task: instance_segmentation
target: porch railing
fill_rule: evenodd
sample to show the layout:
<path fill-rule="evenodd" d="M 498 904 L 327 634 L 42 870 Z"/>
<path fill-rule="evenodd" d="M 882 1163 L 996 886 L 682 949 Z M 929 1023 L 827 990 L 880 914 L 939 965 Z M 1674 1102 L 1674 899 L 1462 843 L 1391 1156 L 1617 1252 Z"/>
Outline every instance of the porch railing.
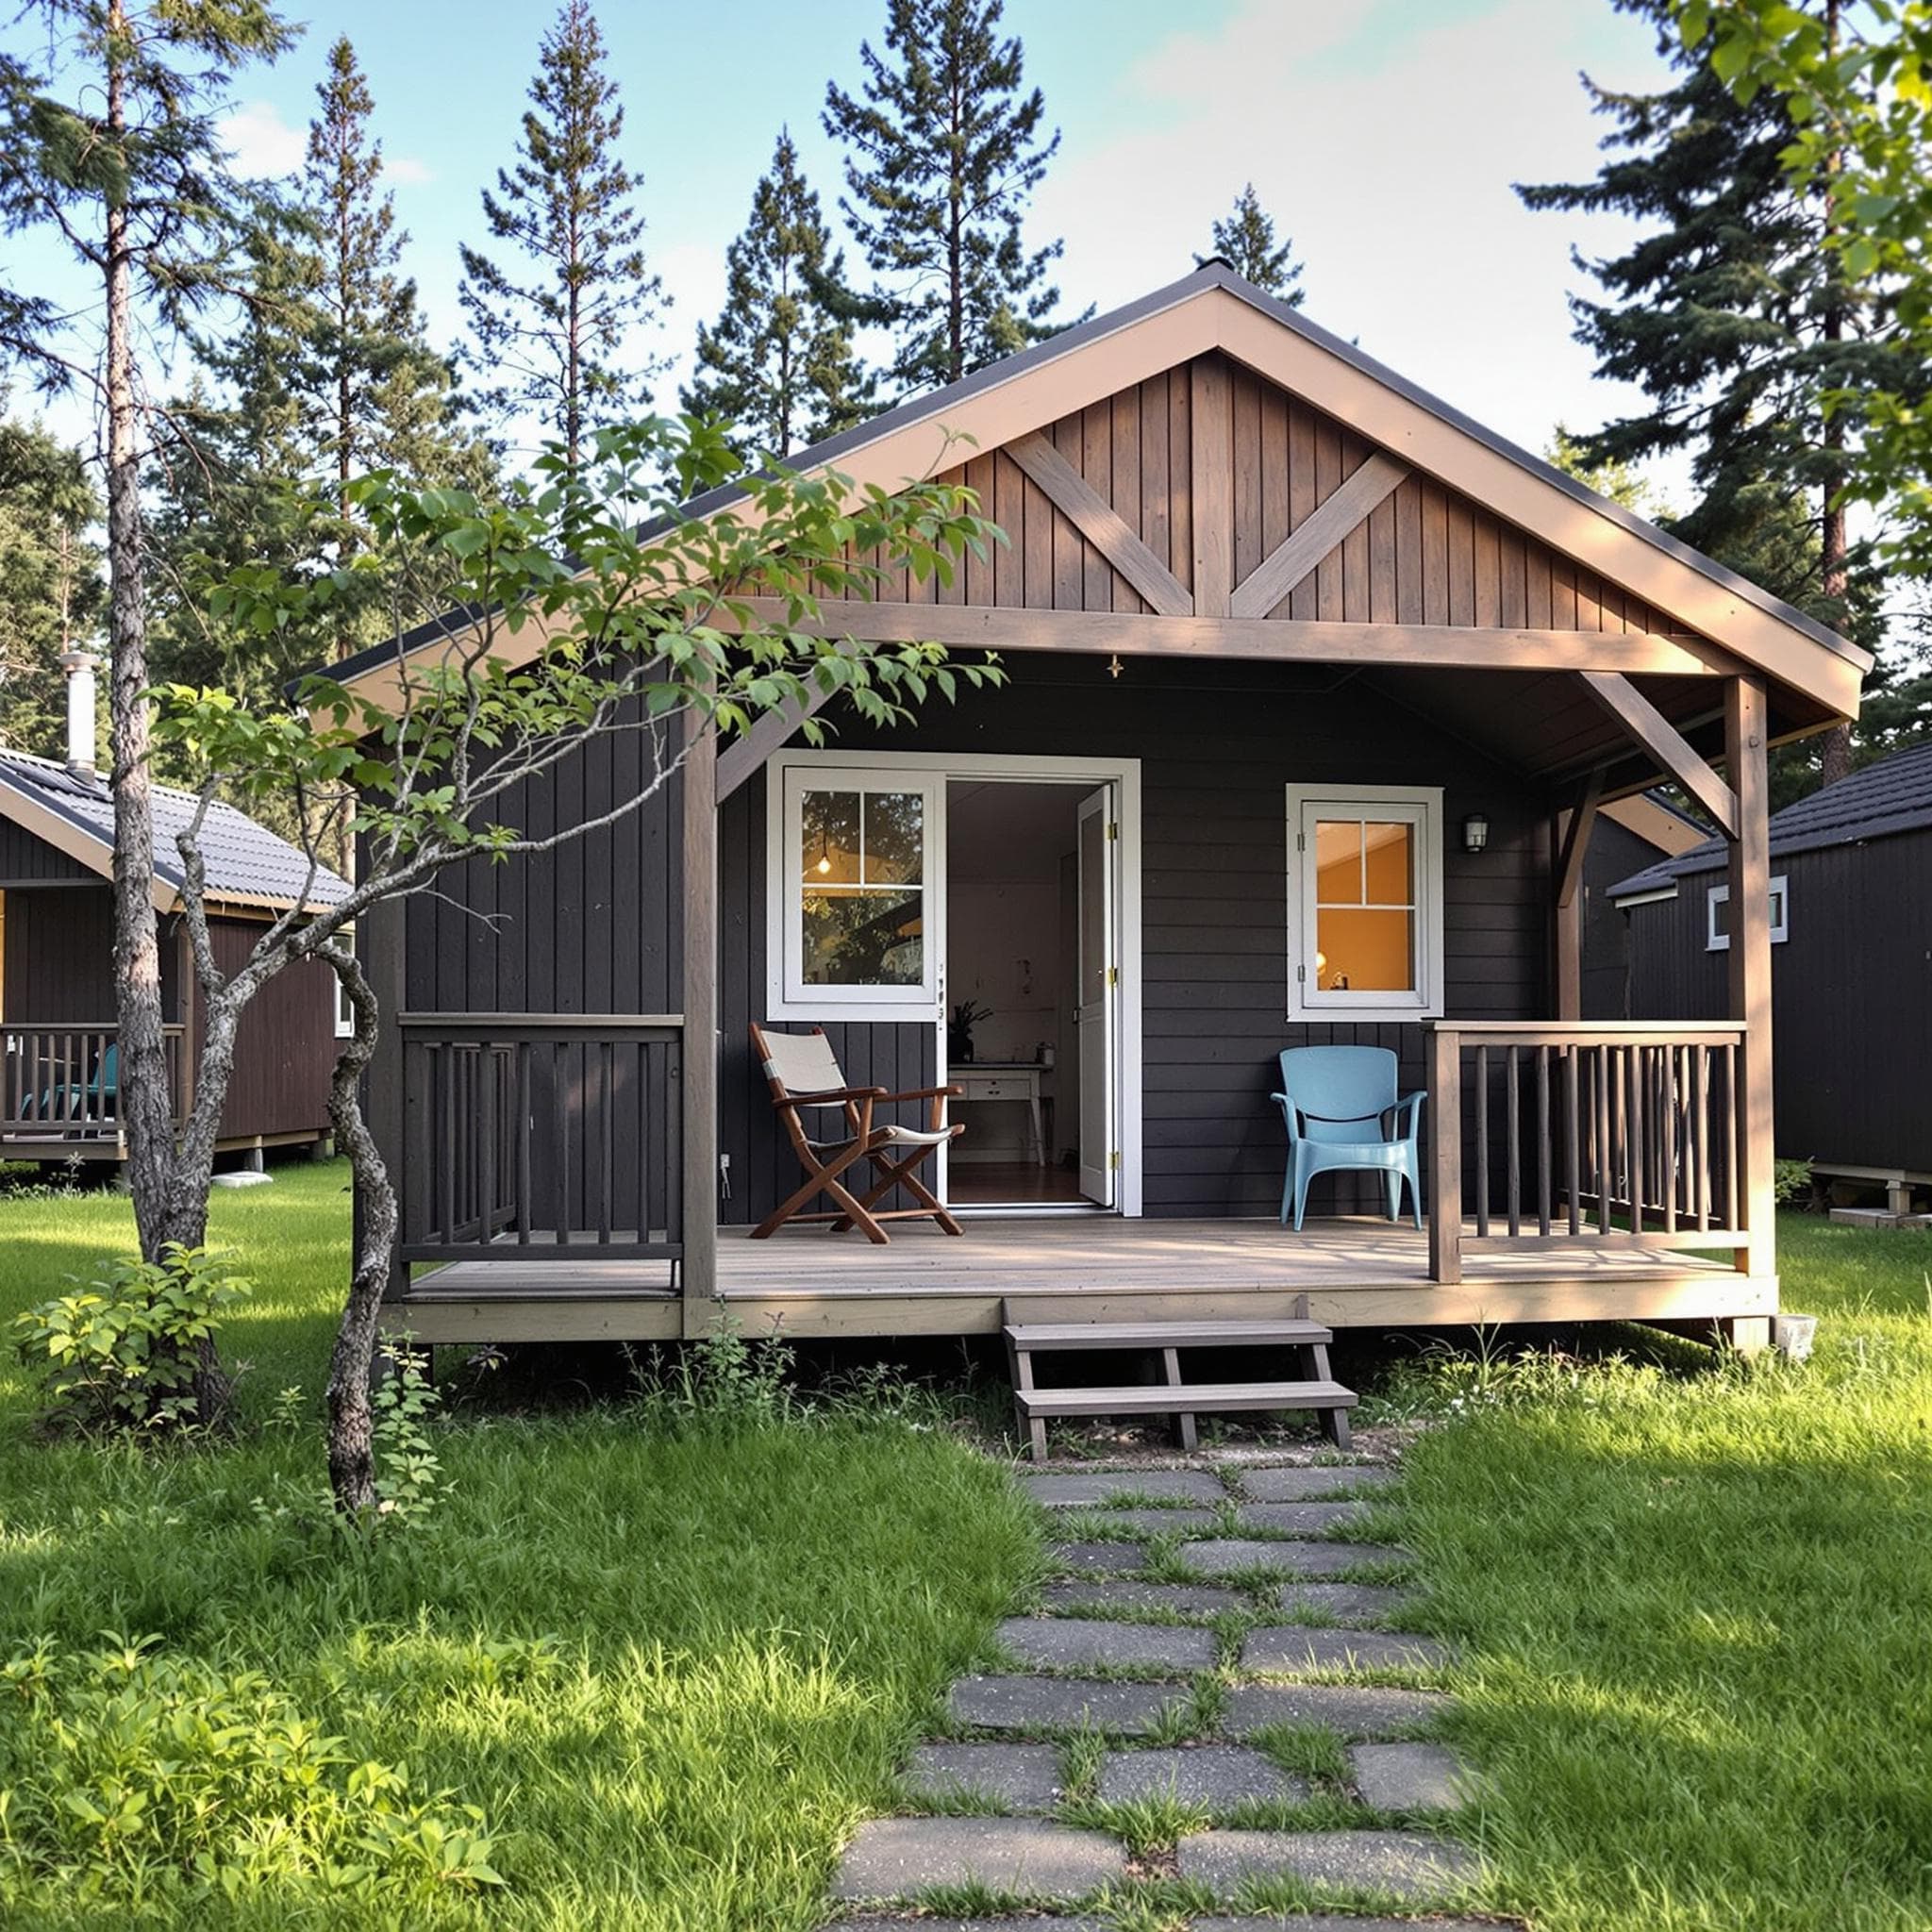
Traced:
<path fill-rule="evenodd" d="M 1746 1245 L 1741 1213 L 1743 1154 L 1738 1064 L 1746 1031 L 1740 1024 L 1428 1022 L 1433 1152 L 1429 1226 L 1431 1278 L 1458 1282 L 1467 1250 L 1574 1244 L 1733 1248 Z"/>
<path fill-rule="evenodd" d="M 8 1024 L 0 1027 L 0 1135 L 14 1140 L 86 1141 L 118 1138 L 121 1127 L 118 1027 L 111 1022 L 45 1025 Z M 177 1121 L 184 1108 L 182 1027 L 173 1024 L 162 1028 L 173 1109 Z"/>
<path fill-rule="evenodd" d="M 682 1255 L 683 1024 L 680 1015 L 598 1016 L 405 1013 L 399 1021 L 404 1058 L 405 1124 L 398 1191 L 402 1261 L 649 1259 L 679 1260 Z"/>

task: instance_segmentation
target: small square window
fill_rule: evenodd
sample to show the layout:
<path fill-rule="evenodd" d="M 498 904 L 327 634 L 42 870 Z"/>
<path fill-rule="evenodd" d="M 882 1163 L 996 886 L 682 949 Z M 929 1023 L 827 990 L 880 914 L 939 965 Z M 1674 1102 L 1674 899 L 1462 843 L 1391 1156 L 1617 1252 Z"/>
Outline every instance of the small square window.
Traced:
<path fill-rule="evenodd" d="M 1709 888 L 1707 896 L 1707 951 L 1726 951 L 1730 948 L 1729 885 Z M 1783 943 L 1789 940 L 1789 891 L 1787 875 L 1775 874 L 1769 881 L 1770 938 L 1771 943 Z"/>

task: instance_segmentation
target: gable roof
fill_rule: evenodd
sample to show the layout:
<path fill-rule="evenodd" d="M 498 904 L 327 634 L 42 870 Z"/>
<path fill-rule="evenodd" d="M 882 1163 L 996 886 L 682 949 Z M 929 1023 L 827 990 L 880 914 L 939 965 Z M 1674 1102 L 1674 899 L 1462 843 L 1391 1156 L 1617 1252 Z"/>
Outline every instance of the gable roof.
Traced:
<path fill-rule="evenodd" d="M 1787 807 L 1769 820 L 1770 854 L 1773 860 L 1808 851 L 1858 842 L 1932 827 L 1932 743 L 1898 752 Z M 1666 891 L 1684 877 L 1718 869 L 1727 863 L 1726 842 L 1713 838 L 1620 882 L 1609 891 L 1613 900 Z"/>
<path fill-rule="evenodd" d="M 1827 627 L 1471 419 L 1237 275 L 1223 262 L 1212 260 L 1183 279 L 795 454 L 790 462 L 803 471 L 835 466 L 858 484 L 889 487 L 958 464 L 961 438 L 988 452 L 1194 357 L 1218 350 L 1333 415 L 1368 440 L 1470 496 L 1806 695 L 1830 716 L 1849 715 L 1872 657 Z M 352 657 L 335 669 L 345 682 L 393 676 L 400 656 L 442 647 L 478 612 L 457 612 Z M 743 498 L 740 486 L 726 486 L 691 500 L 679 515 L 703 517 Z M 541 648 L 540 625 L 524 632 L 525 652 Z"/>
<path fill-rule="evenodd" d="M 209 898 L 226 904 L 283 909 L 300 901 L 309 906 L 333 906 L 348 896 L 350 886 L 326 868 L 313 872 L 302 851 L 231 806 L 217 800 L 208 808 L 201 833 Z M 112 874 L 113 803 L 108 784 L 97 776 L 81 777 L 58 761 L 10 750 L 0 752 L 0 813 L 108 879 Z M 157 784 L 152 790 L 158 908 L 167 911 L 178 904 L 185 874 L 175 838 L 190 822 L 198 801 L 195 795 Z"/>

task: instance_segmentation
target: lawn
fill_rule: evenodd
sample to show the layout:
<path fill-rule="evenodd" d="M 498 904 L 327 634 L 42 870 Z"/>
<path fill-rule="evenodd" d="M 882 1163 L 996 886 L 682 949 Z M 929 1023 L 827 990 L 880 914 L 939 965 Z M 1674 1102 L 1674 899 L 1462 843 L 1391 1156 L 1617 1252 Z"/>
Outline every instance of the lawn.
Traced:
<path fill-rule="evenodd" d="M 323 1903 L 317 1887 L 272 1887 L 254 1899 L 184 1907 L 164 1886 L 144 1914 L 49 1885 L 16 1906 L 17 1922 L 50 1928 L 119 1925 L 466 1925 L 694 1932 L 816 1924 L 836 1846 L 857 1818 L 887 1802 L 892 1765 L 1037 1564 L 1037 1533 L 997 1465 L 938 1430 L 861 1418 L 800 1427 L 645 1426 L 634 1406 L 609 1402 L 532 1419 L 494 1415 L 438 1435 L 452 1491 L 425 1524 L 346 1552 L 305 1505 L 321 1482 L 316 1417 L 347 1232 L 343 1167 L 283 1168 L 274 1188 L 217 1194 L 211 1241 L 247 1257 L 261 1288 L 230 1349 L 249 1360 L 243 1438 L 230 1448 L 158 1457 L 42 1444 L 28 1437 L 18 1367 L 0 1369 L 0 1631 L 83 1645 L 102 1631 L 161 1638 L 171 1653 L 261 1670 L 304 1717 L 344 1739 L 355 1756 L 407 1766 L 417 1795 L 446 1790 L 484 1811 L 507 1890 L 410 1907 Z M 125 1203 L 93 1195 L 0 1202 L 0 1315 L 52 1292 L 126 1238 Z M 301 1385 L 301 1427 L 275 1425 L 276 1396 Z"/>

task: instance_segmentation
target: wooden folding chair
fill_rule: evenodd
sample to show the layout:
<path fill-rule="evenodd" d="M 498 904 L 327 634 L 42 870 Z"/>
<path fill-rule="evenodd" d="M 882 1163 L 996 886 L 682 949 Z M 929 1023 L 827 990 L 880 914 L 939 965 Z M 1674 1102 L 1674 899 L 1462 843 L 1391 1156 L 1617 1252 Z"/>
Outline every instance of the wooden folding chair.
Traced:
<path fill-rule="evenodd" d="M 960 1235 L 960 1226 L 912 1171 L 942 1144 L 963 1133 L 963 1126 L 944 1124 L 944 1101 L 962 1091 L 956 1085 L 894 1093 L 883 1088 L 848 1088 L 823 1029 L 805 1034 L 770 1032 L 753 1023 L 750 1029 L 753 1045 L 797 1156 L 807 1172 L 808 1180 L 753 1231 L 753 1239 L 767 1238 L 787 1222 L 830 1222 L 835 1234 L 857 1226 L 875 1244 L 889 1243 L 882 1221 L 933 1217 L 947 1235 Z M 875 1107 L 920 1100 L 930 1101 L 929 1129 L 873 1124 Z M 806 1130 L 804 1109 L 842 1108 L 847 1137 L 834 1141 L 816 1140 Z M 871 1160 L 874 1180 L 863 1194 L 852 1193 L 841 1179 L 859 1160 Z M 923 1205 L 909 1208 L 880 1210 L 874 1205 L 901 1184 Z M 838 1204 L 833 1210 L 798 1211 L 821 1192 Z"/>

